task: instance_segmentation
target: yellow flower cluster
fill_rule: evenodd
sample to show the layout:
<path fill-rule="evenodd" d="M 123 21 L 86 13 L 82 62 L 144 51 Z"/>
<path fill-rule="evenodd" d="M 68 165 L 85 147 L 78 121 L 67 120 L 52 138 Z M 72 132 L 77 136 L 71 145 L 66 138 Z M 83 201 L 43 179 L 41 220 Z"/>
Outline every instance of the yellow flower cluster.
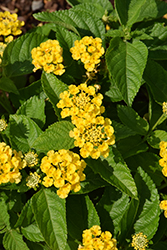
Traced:
<path fill-rule="evenodd" d="M 82 242 L 83 246 L 79 245 L 78 250 L 82 249 L 85 250 L 118 250 L 116 246 L 117 242 L 116 239 L 112 238 L 112 234 L 109 231 L 101 232 L 101 227 L 97 225 L 96 225 L 94 226 L 93 226 L 89 229 L 84 230 L 82 236 Z"/>
<path fill-rule="evenodd" d="M 68 91 L 65 91 L 60 94 L 60 99 L 61 99 L 57 105 L 57 107 L 62 109 L 61 114 L 62 118 L 64 118 L 68 116 L 71 116 L 72 123 L 75 124 L 77 123 L 79 118 L 84 118 L 90 120 L 98 115 L 99 115 L 105 111 L 105 110 L 104 106 L 101 106 L 103 97 L 103 95 L 99 93 L 97 95 L 95 87 L 91 86 L 87 86 L 87 85 L 88 84 L 84 83 L 78 86 L 72 85 L 69 86 Z"/>
<path fill-rule="evenodd" d="M 45 42 L 41 43 L 39 47 L 37 47 L 33 48 L 31 52 L 32 58 L 32 63 L 35 67 L 33 71 L 35 72 L 39 69 L 41 69 L 43 68 L 46 73 L 50 73 L 52 72 L 56 75 L 62 75 L 65 71 L 63 63 L 62 65 L 63 60 L 62 53 L 63 53 L 63 49 L 60 46 L 58 41 L 56 40 L 50 40 L 50 39 Z"/>
<path fill-rule="evenodd" d="M 146 235 L 145 235 L 141 232 L 132 236 L 132 244 L 131 242 L 132 248 L 133 246 L 135 250 L 145 250 L 148 245 L 148 240 Z"/>
<path fill-rule="evenodd" d="M 163 209 L 164 211 L 164 215 L 167 219 L 167 200 L 162 200 L 160 203 L 160 209 Z"/>
<path fill-rule="evenodd" d="M 101 116 L 98 116 L 94 118 L 93 117 L 91 122 L 88 120 L 80 118 L 84 121 L 79 124 L 82 124 L 73 129 L 73 131 L 70 131 L 70 137 L 74 137 L 75 141 L 74 140 L 74 145 L 80 147 L 80 153 L 83 158 L 86 158 L 90 156 L 94 159 L 96 159 L 100 157 L 100 155 L 102 155 L 106 158 L 109 154 L 109 145 L 113 145 L 115 142 L 114 130 L 112 126 L 111 125 L 111 120 L 107 118 L 105 118 Z"/>
<path fill-rule="evenodd" d="M 41 169 L 46 175 L 43 179 L 42 183 L 45 187 L 49 187 L 53 185 L 57 188 L 58 188 L 57 193 L 58 194 L 60 198 L 66 198 L 71 190 L 74 190 L 74 192 L 78 192 L 81 188 L 80 183 L 81 180 L 82 182 L 85 178 L 85 173 L 84 175 L 83 171 L 86 166 L 86 164 L 84 160 L 80 160 L 80 156 L 78 154 L 74 153 L 71 151 L 63 149 L 60 150 L 56 152 L 54 150 L 50 150 L 47 154 L 47 155 L 42 158 L 40 167 Z"/>
<path fill-rule="evenodd" d="M 71 48 L 70 51 L 72 54 L 72 58 L 75 60 L 81 60 L 84 64 L 85 69 L 89 72 L 93 71 L 97 68 L 96 67 L 100 62 L 100 58 L 104 53 L 105 52 L 103 47 L 102 46 L 102 40 L 99 38 L 98 37 L 94 38 L 91 36 L 85 36 L 80 40 L 76 40 L 74 43 L 74 47 Z"/>
<path fill-rule="evenodd" d="M 69 133 L 70 137 L 74 137 L 75 141 L 75 146 L 80 147 L 80 153 L 83 158 L 90 156 L 95 159 L 96 159 L 102 155 L 106 158 L 109 154 L 109 145 L 113 145 L 115 142 L 114 130 L 111 124 L 111 120 L 100 115 L 104 112 L 105 108 L 101 106 L 103 97 L 102 94 L 96 94 L 96 89 L 92 86 L 88 86 L 84 83 L 78 86 L 72 85 L 69 86 L 69 90 L 64 92 L 59 95 L 61 99 L 57 105 L 57 107 L 62 109 L 61 115 L 63 119 L 64 118 L 71 115 L 71 121 L 76 127 Z"/>
<path fill-rule="evenodd" d="M 163 166 L 162 172 L 165 177 L 167 177 L 167 142 L 163 141 L 161 141 L 160 144 L 160 153 L 159 153 L 162 158 L 159 160 L 159 164 L 162 168 Z"/>
<path fill-rule="evenodd" d="M 0 12 L 0 35 L 2 35 L 6 37 L 6 36 L 10 35 L 10 34 L 15 36 L 20 34 L 22 33 L 21 28 L 24 24 L 24 21 L 22 21 L 18 20 L 18 17 L 16 13 L 12 14 L 8 11 L 4 11 L 6 12 Z"/>
<path fill-rule="evenodd" d="M 26 163 L 24 159 L 22 159 L 22 153 L 20 152 L 16 152 L 16 150 L 13 150 L 9 147 L 11 146 L 6 145 L 6 143 L 2 142 L 0 144 L 0 184 L 5 183 L 11 182 L 12 183 L 19 183 L 21 180 L 21 175 L 20 170 L 24 168 L 26 165 Z"/>

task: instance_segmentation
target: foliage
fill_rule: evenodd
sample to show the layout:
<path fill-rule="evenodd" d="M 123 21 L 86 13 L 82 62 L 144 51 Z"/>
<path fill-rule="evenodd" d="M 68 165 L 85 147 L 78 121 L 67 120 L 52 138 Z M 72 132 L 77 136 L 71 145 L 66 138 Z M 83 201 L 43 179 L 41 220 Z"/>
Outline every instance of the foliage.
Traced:
<path fill-rule="evenodd" d="M 3 53 L 0 53 L 0 191 L 0 249 L 13 250 L 25 249 L 48 250 L 68 250 L 87 249 L 82 243 L 83 231 L 93 228 L 101 228 L 103 232 L 109 231 L 116 240 L 109 240 L 116 245 L 112 249 L 129 250 L 136 246 L 138 237 L 144 237 L 146 246 L 151 250 L 167 249 L 166 205 L 167 195 L 166 162 L 167 152 L 166 148 L 167 136 L 167 113 L 166 109 L 167 95 L 167 21 L 165 17 L 167 10 L 167 3 L 159 0 L 114 0 L 114 9 L 109 0 L 67 0 L 72 8 L 51 13 L 47 12 L 35 13 L 33 17 L 40 21 L 42 25 L 16 37 L 11 41 L 5 42 L 5 33 L 0 34 L 4 39 Z M 64 150 L 64 160 L 59 163 L 58 151 Z M 45 60 L 44 53 L 52 47 L 52 53 Z M 56 164 L 61 165 L 62 175 L 55 171 Z M 73 163 L 67 151 L 75 153 L 73 157 L 77 167 Z M 25 165 L 27 154 L 34 163 Z M 59 186 L 65 198 L 57 193 Z M 55 47 L 51 46 L 53 40 L 57 40 Z M 54 70 L 47 63 L 54 63 Z M 45 170 L 41 172 L 41 161 Z M 78 97 L 79 89 L 83 98 Z M 63 70 L 57 67 L 63 64 Z M 84 100 L 91 104 L 85 105 Z M 19 172 L 19 178 L 14 176 Z M 47 180 L 43 172 L 47 173 Z"/>

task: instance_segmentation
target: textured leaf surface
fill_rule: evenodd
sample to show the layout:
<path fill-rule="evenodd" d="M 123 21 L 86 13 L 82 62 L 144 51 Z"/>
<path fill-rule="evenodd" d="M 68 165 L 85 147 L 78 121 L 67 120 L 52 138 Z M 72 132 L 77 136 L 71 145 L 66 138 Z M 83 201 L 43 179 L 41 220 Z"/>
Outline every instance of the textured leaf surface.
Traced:
<path fill-rule="evenodd" d="M 21 231 L 24 236 L 25 237 L 29 240 L 35 242 L 45 241 L 44 240 L 44 239 L 39 229 L 35 224 L 32 224 L 26 227 L 21 229 Z"/>
<path fill-rule="evenodd" d="M 126 164 L 116 148 L 112 147 L 110 147 L 110 152 L 108 157 L 106 158 L 102 158 L 102 157 L 97 160 L 94 160 L 90 158 L 86 159 L 85 160 L 95 173 L 99 173 L 100 176 L 109 183 L 114 186 L 118 188 L 118 189 L 132 197 L 137 197 L 137 191 L 135 183 L 131 175 L 130 171 L 126 165 Z"/>
<path fill-rule="evenodd" d="M 115 8 L 118 15 L 120 21 L 122 25 L 127 26 L 132 26 L 136 21 L 137 20 L 140 13 L 140 10 L 143 5 L 146 1 L 147 0 L 139 0 L 141 1 L 135 0 L 115 0 Z"/>
<path fill-rule="evenodd" d="M 143 77 L 150 89 L 155 100 L 156 101 L 160 103 L 161 103 L 167 100 L 167 83 L 166 85 L 167 77 L 167 72 L 161 65 L 154 61 L 150 60 L 149 59 L 145 69 Z"/>
<path fill-rule="evenodd" d="M 58 103 L 59 99 L 59 97 L 60 93 L 68 89 L 68 86 L 58 79 L 55 75 L 51 74 L 43 73 L 41 79 L 43 88 L 46 94 L 49 98 L 49 99 L 53 106 L 55 111 L 56 115 L 60 118 L 59 110 L 56 105 Z"/>
<path fill-rule="evenodd" d="M 139 90 L 141 83 L 143 72 L 146 64 L 147 58 L 148 53 L 147 48 L 142 42 L 138 41 L 134 41 L 132 44 L 128 42 L 124 42 L 119 38 L 113 38 L 111 41 L 106 53 L 106 61 L 110 74 L 113 78 L 119 89 L 123 97 L 125 102 L 129 105 L 131 105 L 135 96 Z"/>
<path fill-rule="evenodd" d="M 93 5 L 98 5 L 102 6 L 104 10 L 113 10 L 113 7 L 111 3 L 107 0 L 102 0 L 104 1 L 100 0 L 96 0 L 96 2 L 93 0 L 69 0 L 66 2 L 68 2 L 73 6 L 84 3 L 85 5 L 85 3 L 89 3 Z"/>
<path fill-rule="evenodd" d="M 35 47 L 39 46 L 39 44 L 45 40 L 45 37 L 40 34 L 32 33 L 28 34 L 28 33 L 24 35 L 23 35 L 9 43 L 4 52 L 3 57 L 3 62 L 1 62 L 5 65 L 4 70 L 4 74 L 9 77 L 10 76 L 14 77 L 14 76 L 26 74 L 31 73 L 34 67 L 31 62 L 32 58 L 31 57 L 31 50 Z"/>
<path fill-rule="evenodd" d="M 137 134 L 144 135 L 148 132 L 149 126 L 149 125 L 146 120 L 145 120 L 139 116 L 135 110 L 130 107 L 124 106 L 120 106 L 119 104 L 118 109 L 118 115 L 123 124 L 125 125 L 136 132 Z"/>
<path fill-rule="evenodd" d="M 27 117 L 23 115 L 10 115 L 10 122 L 9 126 L 10 132 L 10 140 L 13 147 L 14 148 L 19 151 L 26 152 L 31 148 L 34 142 L 42 132 L 41 130 L 34 121 Z"/>
<path fill-rule="evenodd" d="M 68 10 L 55 12 L 50 13 L 48 12 L 43 12 L 35 14 L 34 15 L 35 18 L 41 21 L 48 22 L 53 22 L 64 27 L 73 31 L 82 37 L 86 35 L 94 35 L 92 36 L 103 38 L 105 32 L 105 28 L 102 21 L 95 17 L 84 11 L 80 12 L 78 12 L 78 11 L 75 7 Z"/>
<path fill-rule="evenodd" d="M 44 99 L 40 99 L 36 96 L 34 96 L 29 99 L 23 104 L 20 107 L 17 111 L 16 114 L 19 115 L 25 115 L 33 120 L 42 128 L 45 123 L 45 118 L 46 120 L 45 113 L 45 103 Z"/>
<path fill-rule="evenodd" d="M 10 225 L 9 218 L 10 220 L 9 216 L 6 203 L 5 202 L 3 199 L 0 199 L 0 215 L 1 213 L 0 220 L 0 233 L 4 233 L 7 229 L 10 229 Z"/>
<path fill-rule="evenodd" d="M 59 197 L 55 192 L 51 191 L 51 189 L 42 189 L 32 197 L 32 204 L 35 218 L 42 235 L 47 243 L 51 249 L 60 250 L 64 250 L 66 244 L 67 236 L 66 221 L 66 217 L 65 200 L 60 198 Z"/>
<path fill-rule="evenodd" d="M 93 226 L 94 225 L 100 225 L 99 217 L 98 216 L 95 208 L 92 202 L 89 198 L 88 196 L 76 195 L 74 196 L 69 196 L 67 200 L 67 219 L 68 231 L 71 237 L 75 239 L 81 239 L 83 230 L 87 229 Z M 77 221 L 76 219 L 77 217 Z"/>
<path fill-rule="evenodd" d="M 47 129 L 34 141 L 33 146 L 38 152 L 42 152 L 46 153 L 50 150 L 69 149 L 73 148 L 74 146 L 74 142 L 73 138 L 70 138 L 69 135 L 70 129 L 71 131 L 74 127 L 74 126 L 71 122 L 65 121 L 61 121 L 53 124 Z"/>
<path fill-rule="evenodd" d="M 3 238 L 3 246 L 4 246 L 6 250 L 29 250 L 29 249 L 26 244 L 23 240 L 23 236 L 16 231 L 12 229 L 12 230 L 9 231 L 5 233 L 4 237 Z"/>
<path fill-rule="evenodd" d="M 146 0 L 144 5 L 141 7 L 140 11 L 140 15 L 138 17 L 137 21 L 140 22 L 144 19 L 153 19 L 161 17 L 167 13 L 167 6 L 166 2 L 161 1 L 157 0 Z"/>
<path fill-rule="evenodd" d="M 160 211 L 159 204 L 159 202 L 160 204 L 158 191 L 154 183 L 151 179 L 148 174 L 144 172 L 144 171 L 140 166 L 138 169 L 139 175 L 140 173 L 141 179 L 137 175 L 136 181 L 138 188 L 140 196 L 140 206 L 144 203 L 143 206 L 142 211 L 141 211 L 139 206 L 139 217 L 136 222 L 135 221 L 134 228 L 136 233 L 142 232 L 146 235 L 148 239 L 151 239 L 157 230 L 158 226 Z M 141 177 L 142 178 L 143 182 L 142 184 Z"/>

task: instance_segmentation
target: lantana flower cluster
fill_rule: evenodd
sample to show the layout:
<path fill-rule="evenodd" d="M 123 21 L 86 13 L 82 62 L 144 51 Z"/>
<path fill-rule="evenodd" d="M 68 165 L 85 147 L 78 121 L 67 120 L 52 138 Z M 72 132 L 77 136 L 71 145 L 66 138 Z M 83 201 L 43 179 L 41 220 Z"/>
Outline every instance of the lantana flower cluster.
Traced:
<path fill-rule="evenodd" d="M 71 48 L 70 51 L 72 54 L 72 58 L 75 60 L 81 60 L 82 63 L 84 63 L 84 66 L 87 71 L 90 72 L 94 71 L 99 63 L 100 63 L 100 58 L 104 53 L 105 52 L 103 47 L 102 46 L 102 42 L 101 38 L 96 37 L 96 38 L 91 37 L 93 36 L 85 36 L 80 40 L 76 40 L 74 43 L 74 47 Z"/>
<path fill-rule="evenodd" d="M 1 40 L 0 45 L 0 63 L 2 62 L 2 58 L 4 50 L 8 43 L 12 41 L 13 40 L 13 36 L 16 36 L 22 33 L 21 27 L 24 25 L 24 21 L 22 21 L 18 20 L 18 16 L 16 13 L 12 14 L 8 11 L 4 11 L 6 12 L 0 12 L 0 36 L 2 36 L 0 40 Z"/>
<path fill-rule="evenodd" d="M 162 168 L 163 166 L 162 172 L 165 177 L 167 177 L 167 142 L 163 141 L 161 141 L 159 147 L 160 145 L 160 151 L 159 153 L 162 158 L 159 160 L 159 164 Z"/>
<path fill-rule="evenodd" d="M 146 235 L 145 235 L 141 232 L 139 233 L 138 233 L 132 236 L 132 248 L 133 246 L 135 250 L 145 250 L 147 248 L 149 240 L 148 242 L 148 240 Z"/>
<path fill-rule="evenodd" d="M 76 127 L 71 131 L 69 135 L 75 139 L 74 144 L 76 147 L 80 147 L 80 155 L 84 158 L 90 156 L 95 159 L 99 158 L 101 154 L 105 157 L 108 157 L 109 153 L 109 145 L 113 145 L 115 142 L 114 130 L 111 125 L 112 121 L 108 118 L 104 118 L 101 114 L 105 111 L 105 108 L 101 105 L 103 97 L 100 93 L 96 94 L 96 89 L 92 86 L 88 86 L 84 83 L 78 86 L 70 85 L 68 91 L 65 91 L 59 95 L 61 99 L 57 105 L 57 107 L 62 109 L 61 114 L 62 118 L 69 116 L 71 116 L 71 121 Z"/>
<path fill-rule="evenodd" d="M 18 153 L 16 150 L 12 150 L 5 142 L 1 142 L 0 145 L 0 184 L 4 184 L 9 182 L 18 184 L 21 180 L 21 175 L 20 170 L 26 167 L 26 162 L 23 158 L 23 156 L 21 152 L 19 151 Z"/>
<path fill-rule="evenodd" d="M 62 75 L 65 71 L 63 63 L 62 65 L 63 60 L 62 53 L 63 53 L 63 49 L 60 46 L 58 41 L 56 40 L 50 40 L 50 39 L 45 42 L 41 43 L 40 46 L 33 48 L 31 52 L 32 58 L 32 64 L 36 67 L 32 70 L 35 72 L 39 69 L 45 69 L 43 70 L 47 73 L 53 73 L 56 75 Z"/>
<path fill-rule="evenodd" d="M 167 219 L 167 200 L 162 200 L 160 203 L 160 209 L 164 210 L 164 215 Z"/>
<path fill-rule="evenodd" d="M 118 248 L 116 246 L 117 242 L 116 239 L 112 238 L 112 234 L 108 231 L 103 232 L 101 231 L 101 227 L 97 225 L 95 225 L 88 229 L 84 230 L 82 236 L 82 245 L 84 246 L 79 245 L 78 250 L 82 249 L 85 250 L 118 250 Z"/>
<path fill-rule="evenodd" d="M 86 164 L 84 160 L 80 160 L 80 156 L 77 154 L 69 150 L 62 149 L 60 150 L 55 152 L 54 150 L 50 150 L 47 154 L 47 155 L 42 158 L 40 167 L 42 172 L 46 174 L 46 175 L 43 179 L 42 183 L 45 187 L 49 187 L 53 185 L 57 188 L 58 188 L 57 193 L 58 194 L 60 198 L 66 198 L 71 190 L 75 192 L 77 192 L 81 189 L 80 182 L 84 180 L 85 179 L 85 175 L 83 171 L 86 166 Z"/>

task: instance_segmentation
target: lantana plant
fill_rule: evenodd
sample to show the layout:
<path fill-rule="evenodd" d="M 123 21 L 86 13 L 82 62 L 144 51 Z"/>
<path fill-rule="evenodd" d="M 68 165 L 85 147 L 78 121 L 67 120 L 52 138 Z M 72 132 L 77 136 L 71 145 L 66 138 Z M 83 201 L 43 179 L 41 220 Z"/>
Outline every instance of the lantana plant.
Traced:
<path fill-rule="evenodd" d="M 51 12 L 41 12 L 33 14 L 34 18 L 41 22 L 39 26 L 31 29 L 23 35 L 22 28 L 24 22 L 19 21 L 17 14 L 6 12 L 0 12 L 0 249 L 11 250 L 131 250 L 167 250 L 167 244 L 167 51 L 167 2 L 158 0 L 114 0 L 114 8 L 109 0 L 67 0 L 72 8 Z"/>

